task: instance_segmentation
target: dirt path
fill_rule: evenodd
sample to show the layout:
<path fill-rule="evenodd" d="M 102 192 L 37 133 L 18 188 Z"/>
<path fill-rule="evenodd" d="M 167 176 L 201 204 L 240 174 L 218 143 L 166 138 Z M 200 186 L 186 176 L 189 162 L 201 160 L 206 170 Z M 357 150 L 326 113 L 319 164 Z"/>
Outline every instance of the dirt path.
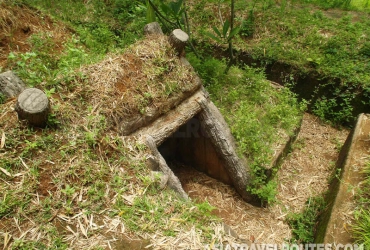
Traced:
<path fill-rule="evenodd" d="M 232 188 L 190 168 L 182 168 L 176 173 L 179 177 L 185 190 L 191 198 L 201 201 L 207 200 L 213 206 L 217 208 L 214 212 L 242 238 L 257 243 L 269 243 L 280 244 L 292 237 L 289 226 L 284 222 L 286 215 L 290 212 L 297 212 L 302 210 L 307 200 L 310 196 L 314 196 L 326 190 L 328 186 L 328 180 L 341 147 L 350 131 L 344 130 L 340 131 L 327 125 L 321 124 L 317 118 L 309 114 L 305 114 L 303 120 L 302 126 L 296 142 L 292 151 L 285 159 L 278 173 L 278 192 L 276 204 L 268 208 L 258 208 L 244 202 Z"/>

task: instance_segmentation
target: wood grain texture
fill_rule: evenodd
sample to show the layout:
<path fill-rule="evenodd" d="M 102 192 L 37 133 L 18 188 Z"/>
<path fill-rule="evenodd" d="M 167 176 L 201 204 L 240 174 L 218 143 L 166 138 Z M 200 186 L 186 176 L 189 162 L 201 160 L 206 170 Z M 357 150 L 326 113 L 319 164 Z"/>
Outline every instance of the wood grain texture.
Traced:
<path fill-rule="evenodd" d="M 17 103 L 15 109 L 18 114 L 19 119 L 23 120 L 27 120 L 30 124 L 35 126 L 42 127 L 46 126 L 46 124 L 50 108 L 49 107 L 49 101 L 45 93 L 38 89 L 34 88 L 30 88 L 25 90 L 18 96 Z"/>

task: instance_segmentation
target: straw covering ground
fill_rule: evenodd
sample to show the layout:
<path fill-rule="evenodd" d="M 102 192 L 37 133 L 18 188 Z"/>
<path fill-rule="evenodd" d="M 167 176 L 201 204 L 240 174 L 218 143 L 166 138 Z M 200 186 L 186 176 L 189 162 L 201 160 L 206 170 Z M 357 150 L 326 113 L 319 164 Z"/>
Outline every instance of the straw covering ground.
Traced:
<path fill-rule="evenodd" d="M 92 106 L 101 106 L 103 113 L 108 117 L 115 126 L 121 126 L 121 122 L 127 122 L 133 119 L 139 119 L 140 116 L 150 116 L 151 120 L 159 115 L 164 114 L 191 94 L 200 87 L 200 82 L 191 66 L 183 64 L 176 55 L 174 50 L 170 45 L 166 36 L 158 36 L 154 35 L 137 43 L 133 46 L 127 49 L 123 55 L 119 56 L 109 55 L 108 58 L 96 64 L 83 68 L 82 73 L 86 77 L 85 81 L 90 88 L 91 94 L 88 98 Z M 127 132 L 131 132 L 139 127 L 129 128 Z M 141 126 L 144 124 L 139 124 L 136 126 Z M 125 133 L 125 128 L 121 128 Z"/>
<path fill-rule="evenodd" d="M 115 118 L 129 117 L 136 114 L 144 116 L 148 109 L 156 109 L 158 113 L 165 112 L 185 97 L 177 94 L 187 94 L 200 87 L 190 66 L 182 65 L 169 46 L 165 37 L 153 37 L 137 43 L 121 55 L 109 55 L 99 63 L 90 65 L 74 71 L 63 71 L 66 75 L 61 74 L 54 76 L 58 85 L 51 88 L 48 82 L 37 83 L 35 87 L 44 89 L 50 100 L 52 111 L 47 129 L 30 128 L 25 122 L 19 122 L 14 109 L 16 99 L 10 99 L 0 106 L 1 147 L 0 178 L 1 201 L 0 208 L 0 245 L 13 249 L 48 248 L 77 248 L 88 249 L 111 248 L 139 235 L 156 235 L 156 232 L 170 236 L 185 235 L 189 232 L 197 234 L 197 244 L 212 236 L 217 225 L 210 223 L 215 220 L 206 215 L 207 210 L 198 209 L 197 204 L 191 202 L 185 203 L 179 200 L 167 190 L 160 190 L 157 176 L 152 176 L 145 163 L 145 147 L 134 140 L 130 141 L 120 136 L 115 130 Z M 64 56 L 65 51 L 54 50 L 57 61 Z M 25 55 L 20 51 L 14 50 L 15 57 Z M 13 63 L 9 60 L 3 64 L 10 68 Z M 77 48 L 77 56 L 83 49 Z M 188 242 L 188 246 L 194 244 L 193 240 Z"/>

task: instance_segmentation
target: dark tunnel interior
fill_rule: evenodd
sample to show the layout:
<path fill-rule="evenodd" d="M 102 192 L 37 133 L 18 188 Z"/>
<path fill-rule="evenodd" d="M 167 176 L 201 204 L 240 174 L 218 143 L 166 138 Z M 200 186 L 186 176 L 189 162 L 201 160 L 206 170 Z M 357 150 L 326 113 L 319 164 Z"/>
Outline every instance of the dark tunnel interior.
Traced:
<path fill-rule="evenodd" d="M 219 156 L 216 150 L 207 134 L 201 127 L 199 118 L 195 116 L 164 141 L 158 148 L 159 151 L 166 161 L 169 166 L 170 167 L 175 165 L 190 166 L 199 171 L 203 172 L 211 177 L 216 179 L 226 184 L 232 184 L 230 177 L 225 168 L 222 160 Z"/>

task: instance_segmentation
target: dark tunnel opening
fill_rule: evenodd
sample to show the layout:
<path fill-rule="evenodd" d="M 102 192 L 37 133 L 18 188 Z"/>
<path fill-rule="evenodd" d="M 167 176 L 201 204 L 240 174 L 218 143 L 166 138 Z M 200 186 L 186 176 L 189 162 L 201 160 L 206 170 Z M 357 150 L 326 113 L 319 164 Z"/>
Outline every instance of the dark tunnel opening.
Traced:
<path fill-rule="evenodd" d="M 168 165 L 176 174 L 176 170 L 174 166 L 182 166 L 180 167 L 188 166 L 205 173 L 205 174 L 226 184 L 232 185 L 231 179 L 225 168 L 222 160 L 219 156 L 214 146 L 208 137 L 206 132 L 201 128 L 201 124 L 198 116 L 195 116 L 182 126 L 162 143 L 158 148 L 159 151 L 166 161 Z"/>

